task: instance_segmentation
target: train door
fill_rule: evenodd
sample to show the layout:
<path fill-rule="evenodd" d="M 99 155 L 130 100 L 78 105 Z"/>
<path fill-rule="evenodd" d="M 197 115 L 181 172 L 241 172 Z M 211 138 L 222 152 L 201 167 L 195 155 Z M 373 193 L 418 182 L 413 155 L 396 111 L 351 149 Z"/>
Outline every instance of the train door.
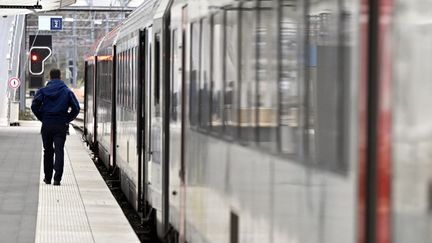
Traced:
<path fill-rule="evenodd" d="M 98 90 L 97 74 L 98 72 L 98 58 L 99 57 L 95 56 L 94 70 L 93 81 L 93 107 L 93 131 L 93 135 L 92 139 L 93 143 L 92 147 L 95 154 L 97 155 L 98 151 L 97 136 L 97 121 L 98 123 L 97 114 L 97 106 L 98 98 L 97 100 Z"/>
<path fill-rule="evenodd" d="M 113 61 L 112 64 L 112 73 L 111 94 L 111 104 L 112 102 L 111 111 L 111 115 L 112 113 L 111 120 L 111 148 L 110 146 L 111 162 L 110 167 L 115 169 L 116 163 L 116 134 L 117 130 L 116 121 L 117 121 L 116 116 L 116 108 L 117 104 L 116 101 L 117 99 L 116 94 L 117 72 L 116 68 L 117 56 L 116 45 L 113 45 L 112 54 Z"/>
<path fill-rule="evenodd" d="M 170 72 L 171 62 L 170 55 L 171 49 L 170 34 L 170 16 L 169 12 L 165 12 L 162 21 L 162 47 L 160 55 L 161 59 L 161 76 L 162 80 L 161 85 L 161 98 L 162 128 L 162 152 L 161 156 L 162 166 L 162 209 L 163 207 L 162 216 L 162 231 L 164 235 L 169 229 L 169 202 L 170 198 L 169 191 L 169 122 L 170 87 Z M 169 10 L 169 7 L 165 8 Z"/>
<path fill-rule="evenodd" d="M 95 71 L 95 62 L 93 56 L 92 59 L 87 62 L 86 68 L 85 91 L 85 133 L 86 139 L 90 146 L 93 146 L 94 142 L 94 107 L 94 87 L 95 81 L 94 83 Z"/>
<path fill-rule="evenodd" d="M 158 235 L 162 236 L 164 232 L 163 215 L 164 209 L 162 205 L 163 197 L 162 198 L 163 190 L 163 158 L 162 154 L 163 152 L 162 148 L 163 144 L 163 108 L 162 89 L 163 85 L 162 64 L 162 46 L 163 42 L 161 20 L 156 20 L 153 24 L 153 33 L 152 37 L 153 41 L 153 73 L 151 81 L 151 88 L 149 93 L 151 110 L 149 123 L 150 131 L 151 173 L 150 180 L 151 184 L 149 188 L 152 192 L 152 206 L 156 209 L 157 229 Z"/>
<path fill-rule="evenodd" d="M 181 221 L 180 217 L 181 207 L 181 177 L 182 172 L 181 167 L 182 133 L 182 107 L 183 101 L 182 87 L 183 71 L 185 67 L 183 62 L 184 50 L 184 42 L 183 37 L 186 30 L 182 28 L 182 5 L 176 5 L 171 8 L 170 19 L 170 33 L 168 45 L 170 50 L 166 57 L 171 61 L 165 66 L 169 66 L 169 72 L 164 72 L 169 74 L 166 80 L 169 82 L 166 97 L 170 99 L 167 114 L 168 128 L 169 132 L 167 141 L 168 145 L 168 153 L 166 154 L 168 162 L 168 182 L 167 190 L 169 190 L 169 200 L 168 204 L 169 210 L 169 221 L 178 232 L 174 232 L 168 237 L 168 242 L 178 242 L 178 234 L 181 228 Z"/>
<path fill-rule="evenodd" d="M 138 156 L 138 212 L 143 214 L 142 215 L 147 217 L 147 210 L 146 203 L 147 199 L 146 186 L 147 182 L 146 157 L 146 145 L 145 141 L 146 127 L 146 95 L 144 95 L 146 91 L 147 69 L 147 57 L 148 53 L 146 47 L 146 42 L 147 28 L 139 32 L 139 51 L 138 64 L 139 70 L 138 75 L 138 96 L 137 119 L 137 126 L 138 134 L 137 138 Z"/>
<path fill-rule="evenodd" d="M 96 101 L 97 89 L 96 85 L 97 85 L 96 79 L 97 69 L 97 56 L 95 56 L 87 62 L 86 76 L 85 85 L 85 125 L 85 131 L 86 139 L 89 144 L 90 148 L 95 149 L 97 148 L 96 131 L 97 126 L 96 115 Z"/>
<path fill-rule="evenodd" d="M 89 70 L 88 61 L 85 61 L 84 72 L 84 126 L 83 135 L 86 136 L 87 134 L 87 126 L 88 122 L 87 120 L 88 100 L 87 94 L 88 90 L 87 84 L 88 82 L 88 74 Z"/>
<path fill-rule="evenodd" d="M 158 169 L 154 171 L 159 174 L 153 176 L 159 181 L 157 190 L 161 193 L 160 212 L 156 212 L 157 220 L 160 224 L 158 228 L 158 233 L 162 238 L 168 232 L 169 226 L 169 137 L 169 110 L 170 66 L 170 28 L 169 24 L 170 18 L 170 14 L 165 10 L 169 9 L 169 5 L 161 5 L 159 14 L 155 15 L 154 26 L 154 63 L 153 96 L 154 120 L 152 120 L 152 151 L 154 155 L 159 157 L 154 159 L 159 160 Z M 168 1 L 164 3 L 168 4 Z"/>
<path fill-rule="evenodd" d="M 187 103 L 186 96 L 187 95 L 186 90 L 187 64 L 187 50 L 190 50 L 187 48 L 188 34 L 188 10 L 187 5 L 182 8 L 181 25 L 181 30 L 182 34 L 181 41 L 181 88 L 180 94 L 181 100 L 181 124 L 180 147 L 180 169 L 179 173 L 180 179 L 180 203 L 179 242 L 182 243 L 186 242 L 186 188 L 185 175 L 186 171 L 185 164 L 185 118 L 186 120 L 185 108 Z"/>
<path fill-rule="evenodd" d="M 147 28 L 145 35 L 145 74 L 143 99 L 144 105 L 144 130 L 143 128 L 144 136 L 144 145 L 143 143 L 144 153 L 143 158 L 144 162 L 145 186 L 145 200 L 150 203 L 153 208 L 155 207 L 154 203 L 155 199 L 153 187 L 155 181 L 152 175 L 153 173 L 153 157 L 152 144 L 153 142 L 151 138 L 152 134 L 152 119 L 153 108 L 152 103 L 153 71 L 153 57 L 154 53 L 153 48 L 153 25 Z"/>

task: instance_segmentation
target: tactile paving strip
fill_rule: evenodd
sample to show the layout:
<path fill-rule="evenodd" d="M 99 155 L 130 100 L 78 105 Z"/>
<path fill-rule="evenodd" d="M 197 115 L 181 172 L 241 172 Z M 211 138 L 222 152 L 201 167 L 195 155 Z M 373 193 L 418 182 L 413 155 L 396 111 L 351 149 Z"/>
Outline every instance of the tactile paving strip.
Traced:
<path fill-rule="evenodd" d="M 42 243 L 60 242 L 65 243 L 80 243 L 95 242 L 92 234 L 91 229 L 75 178 L 69 157 L 65 152 L 65 161 L 63 178 L 60 186 L 47 185 L 41 181 L 44 177 L 43 168 L 43 161 L 41 161 L 41 174 L 40 179 L 41 183 L 39 189 L 39 200 L 35 243 Z"/>

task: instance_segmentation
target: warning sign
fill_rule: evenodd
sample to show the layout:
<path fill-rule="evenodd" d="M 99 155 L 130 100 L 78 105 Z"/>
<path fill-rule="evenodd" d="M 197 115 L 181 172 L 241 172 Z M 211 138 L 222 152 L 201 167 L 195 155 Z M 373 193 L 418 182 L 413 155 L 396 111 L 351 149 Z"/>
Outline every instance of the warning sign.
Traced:
<path fill-rule="evenodd" d="M 9 87 L 13 89 L 15 89 L 19 88 L 20 84 L 21 84 L 20 80 L 16 77 L 11 77 L 10 79 L 9 77 L 8 83 Z"/>

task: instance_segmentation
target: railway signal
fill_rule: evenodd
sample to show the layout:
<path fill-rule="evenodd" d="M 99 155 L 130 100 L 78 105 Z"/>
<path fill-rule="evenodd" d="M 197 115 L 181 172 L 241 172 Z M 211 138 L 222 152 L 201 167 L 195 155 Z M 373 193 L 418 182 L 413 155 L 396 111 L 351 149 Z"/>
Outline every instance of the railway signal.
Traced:
<path fill-rule="evenodd" d="M 30 61 L 29 70 L 31 74 L 35 75 L 39 75 L 43 74 L 44 70 L 44 63 L 51 55 L 51 49 L 48 47 L 42 46 L 38 46 L 36 47 L 32 47 L 30 50 L 30 57 L 29 55 Z"/>

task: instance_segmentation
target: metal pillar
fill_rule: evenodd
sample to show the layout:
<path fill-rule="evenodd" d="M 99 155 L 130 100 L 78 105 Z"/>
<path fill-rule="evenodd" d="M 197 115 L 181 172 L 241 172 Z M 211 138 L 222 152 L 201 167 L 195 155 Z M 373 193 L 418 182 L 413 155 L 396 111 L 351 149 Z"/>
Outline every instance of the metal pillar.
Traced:
<path fill-rule="evenodd" d="M 19 92 L 19 102 L 20 111 L 23 112 L 26 110 L 26 85 L 27 87 L 26 73 L 28 62 L 27 63 L 28 57 L 27 59 L 26 45 L 26 41 L 25 37 L 27 36 L 26 30 L 27 20 L 27 16 L 26 14 L 24 18 L 23 16 L 24 26 L 23 33 L 22 38 L 23 38 L 21 42 L 20 49 L 20 57 L 19 66 L 20 68 L 19 73 L 19 77 L 21 81 L 21 84 Z"/>
<path fill-rule="evenodd" d="M 74 46 L 73 54 L 72 73 L 72 87 L 76 88 L 77 86 L 77 56 L 78 58 L 77 49 L 77 38 L 76 25 L 76 21 L 74 21 L 73 24 L 73 39 L 74 43 L 73 48 Z M 76 12 L 74 12 L 74 14 L 73 18 L 76 19 Z"/>

